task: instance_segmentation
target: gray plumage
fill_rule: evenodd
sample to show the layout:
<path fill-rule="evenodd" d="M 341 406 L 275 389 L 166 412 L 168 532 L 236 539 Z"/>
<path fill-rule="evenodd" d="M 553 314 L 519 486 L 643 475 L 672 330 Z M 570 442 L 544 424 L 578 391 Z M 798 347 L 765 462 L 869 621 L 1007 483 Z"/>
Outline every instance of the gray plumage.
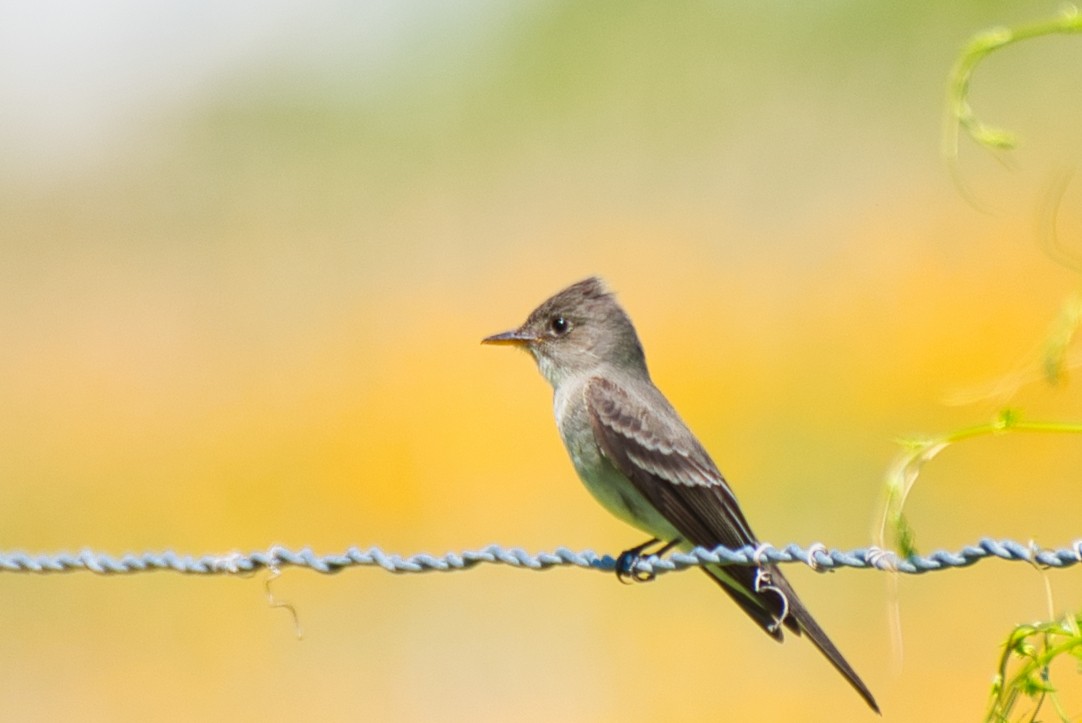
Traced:
<path fill-rule="evenodd" d="M 598 501 L 617 517 L 665 542 L 680 540 L 683 547 L 740 547 L 759 544 L 722 473 L 664 396 L 651 381 L 641 345 L 630 319 L 598 278 L 589 278 L 574 284 L 542 303 L 518 329 L 486 338 L 485 343 L 520 345 L 533 355 L 542 374 L 554 388 L 554 407 L 558 430 L 581 480 Z M 780 570 L 771 564 L 758 567 L 708 566 L 703 569 L 769 636 L 782 641 L 784 629 L 807 636 L 875 711 L 879 710 L 870 691 L 807 611 Z"/>

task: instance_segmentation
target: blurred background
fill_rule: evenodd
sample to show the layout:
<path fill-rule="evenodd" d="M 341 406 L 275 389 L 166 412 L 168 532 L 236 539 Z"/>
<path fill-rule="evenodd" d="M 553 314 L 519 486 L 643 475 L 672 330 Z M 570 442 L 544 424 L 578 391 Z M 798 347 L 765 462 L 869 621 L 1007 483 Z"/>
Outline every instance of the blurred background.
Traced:
<path fill-rule="evenodd" d="M 1020 134 L 1020 149 L 996 156 L 962 139 L 956 186 L 939 151 L 947 77 L 958 52 L 976 31 L 1053 17 L 1055 2 L 774 3 L 502 2 L 109 2 L 0 3 L 0 550 L 215 553 L 307 545 L 322 553 L 375 545 L 404 555 L 500 545 L 621 552 L 644 537 L 609 517 L 582 489 L 554 431 L 550 391 L 526 355 L 478 345 L 483 336 L 516 326 L 544 297 L 592 273 L 606 277 L 637 324 L 654 377 L 718 461 L 763 540 L 848 548 L 871 543 L 884 475 L 903 438 L 985 422 L 1007 404 L 1031 419 L 1078 420 L 1078 387 L 1036 383 L 993 395 L 1037 368 L 1041 346 L 1079 274 L 1044 251 L 1037 228 L 1054 180 L 1077 166 L 1082 99 L 1082 39 L 1052 36 L 993 54 L 974 76 L 972 105 L 982 119 Z M 445 721 L 874 720 L 861 701 L 805 640 L 774 645 L 702 576 L 691 572 L 628 588 L 607 575 L 564 569 L 543 574 L 489 567 L 453 575 L 401 576 L 356 569 L 331 577 L 289 569 L 271 588 L 299 612 L 303 641 L 286 612 L 267 606 L 263 577 L 193 579 L 165 573 L 121 577 L 0 575 L 0 718 L 7 720 L 327 720 Z M 812 611 L 868 683 L 890 721 L 972 721 L 982 716 L 1002 642 L 1016 623 L 1037 620 L 1065 612 L 1082 606 L 1080 574 L 990 561 L 973 568 L 898 581 L 905 655 L 890 646 L 888 578 L 876 572 L 787 573 Z M 994 535 L 1059 546 L 1078 538 L 1080 439 L 1017 433 L 952 447 L 926 469 L 908 508 L 923 552 Z M 1082 190 L 1069 183 L 1058 213 L 1060 241 L 1082 255 Z M 1054 678 L 1075 689 L 1071 715 L 1082 711 L 1077 672 L 1068 665 Z"/>

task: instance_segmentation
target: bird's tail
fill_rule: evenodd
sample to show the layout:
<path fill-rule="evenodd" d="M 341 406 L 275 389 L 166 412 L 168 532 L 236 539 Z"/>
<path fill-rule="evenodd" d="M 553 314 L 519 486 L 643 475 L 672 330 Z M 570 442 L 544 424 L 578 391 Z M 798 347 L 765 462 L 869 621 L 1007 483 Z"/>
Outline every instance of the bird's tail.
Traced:
<path fill-rule="evenodd" d="M 881 711 L 868 688 L 804 606 L 787 580 L 776 567 L 720 567 L 711 565 L 703 568 L 764 631 L 779 641 L 783 639 L 783 627 L 798 635 L 804 633 L 819 650 L 877 714 Z"/>
<path fill-rule="evenodd" d="M 788 582 L 777 569 L 772 569 L 770 584 L 784 594 L 787 599 L 789 619 L 794 620 L 799 628 L 799 632 L 803 632 L 821 653 L 826 657 L 836 670 L 844 676 L 850 684 L 876 713 L 880 713 L 879 707 L 869 689 L 804 606 Z"/>

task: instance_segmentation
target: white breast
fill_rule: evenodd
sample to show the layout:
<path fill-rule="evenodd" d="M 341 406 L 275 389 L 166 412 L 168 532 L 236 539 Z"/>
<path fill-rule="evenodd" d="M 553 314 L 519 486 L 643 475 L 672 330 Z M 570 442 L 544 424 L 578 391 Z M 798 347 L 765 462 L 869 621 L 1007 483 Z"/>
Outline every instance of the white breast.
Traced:
<path fill-rule="evenodd" d="M 594 438 L 583 393 L 583 384 L 569 381 L 557 387 L 554 397 L 554 412 L 559 432 L 577 473 L 591 495 L 613 515 L 650 535 L 666 541 L 678 538 L 680 534 L 672 527 L 623 474 L 618 471 L 602 454 Z"/>

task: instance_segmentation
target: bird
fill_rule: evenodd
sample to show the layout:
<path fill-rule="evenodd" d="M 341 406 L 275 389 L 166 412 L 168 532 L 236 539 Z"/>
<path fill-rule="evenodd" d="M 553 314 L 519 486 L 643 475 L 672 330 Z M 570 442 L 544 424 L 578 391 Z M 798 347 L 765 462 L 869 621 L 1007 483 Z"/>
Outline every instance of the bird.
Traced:
<path fill-rule="evenodd" d="M 539 305 L 519 328 L 483 338 L 482 344 L 511 345 L 528 351 L 553 389 L 553 404 L 558 431 L 575 469 L 588 491 L 613 515 L 650 536 L 649 541 L 625 551 L 617 560 L 617 575 L 623 579 L 648 579 L 652 576 L 634 572 L 637 559 L 648 554 L 662 554 L 673 548 L 737 548 L 760 545 L 739 505 L 731 487 L 701 443 L 651 379 L 640 340 L 629 316 L 599 277 L 591 277 L 568 286 Z M 706 565 L 702 568 L 763 631 L 780 643 L 786 632 L 806 636 L 877 714 L 880 710 L 871 692 L 809 612 L 777 565 L 764 563 L 751 566 Z"/>

